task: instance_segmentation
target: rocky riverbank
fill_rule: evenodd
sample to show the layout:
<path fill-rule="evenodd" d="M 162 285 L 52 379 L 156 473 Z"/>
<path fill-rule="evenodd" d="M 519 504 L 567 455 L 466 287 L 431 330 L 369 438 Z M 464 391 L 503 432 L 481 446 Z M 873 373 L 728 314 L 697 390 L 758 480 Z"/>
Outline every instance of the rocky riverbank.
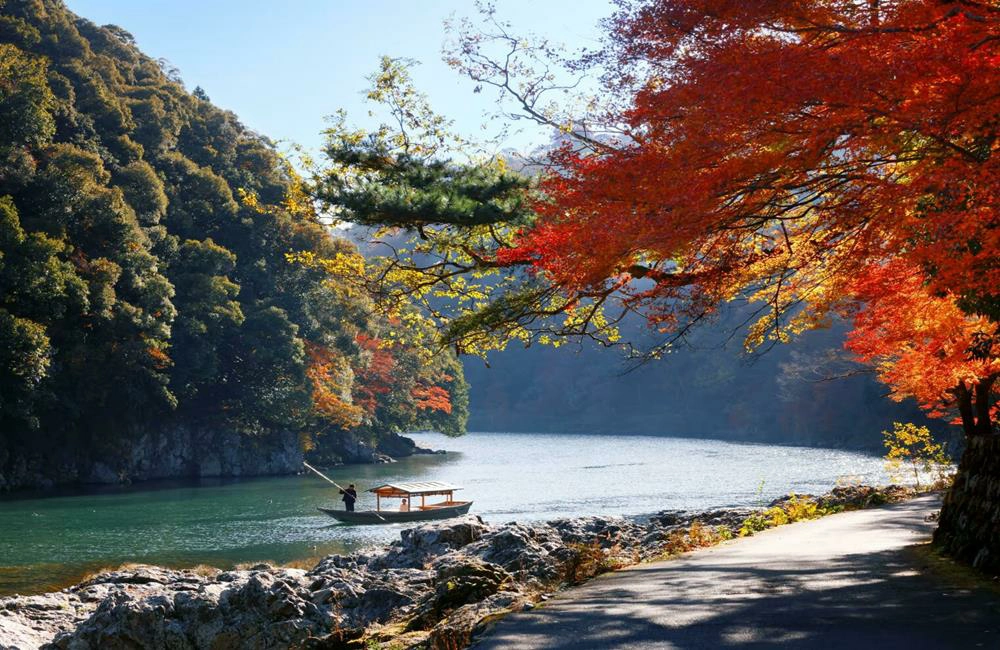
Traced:
<path fill-rule="evenodd" d="M 695 512 L 667 511 L 642 519 L 591 516 L 538 523 L 490 525 L 473 515 L 403 530 L 399 540 L 383 548 L 347 555 L 329 555 L 308 571 L 262 564 L 241 570 L 170 570 L 148 566 L 129 567 L 100 574 L 60 592 L 0 599 L 0 648 L 53 648 L 80 650 L 111 648 L 365 648 L 391 639 L 393 648 L 463 648 L 493 620 L 509 611 L 530 608 L 556 590 L 607 570 L 673 553 L 738 534 L 747 522 L 789 502 L 783 499 L 766 508 L 742 508 Z M 807 502 L 829 510 L 903 499 L 911 494 L 906 488 L 841 487 Z"/>
<path fill-rule="evenodd" d="M 125 440 L 111 449 L 98 454 L 88 449 L 65 448 L 43 454 L 0 448 L 0 492 L 24 489 L 44 489 L 62 485 L 115 484 L 164 479 L 238 477 L 290 475 L 301 472 L 304 455 L 297 433 L 287 431 L 262 431 L 208 430 L 177 425 L 160 431 Z M 382 463 L 417 454 L 434 452 L 420 447 L 410 438 L 391 433 L 383 435 L 374 444 L 349 432 L 332 432 L 322 437 L 322 445 L 308 455 L 311 461 L 321 465 Z"/>

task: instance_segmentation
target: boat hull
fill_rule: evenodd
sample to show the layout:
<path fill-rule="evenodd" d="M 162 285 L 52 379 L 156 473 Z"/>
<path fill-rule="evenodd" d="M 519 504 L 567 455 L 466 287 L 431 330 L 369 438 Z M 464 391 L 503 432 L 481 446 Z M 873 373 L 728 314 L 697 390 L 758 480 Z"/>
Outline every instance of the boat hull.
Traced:
<path fill-rule="evenodd" d="M 467 514 L 471 508 L 472 502 L 465 502 L 460 504 L 424 510 L 396 511 L 385 510 L 377 512 L 373 511 L 355 511 L 351 512 L 325 508 L 317 508 L 322 512 L 341 522 L 351 524 L 390 524 L 445 519 L 461 515 Z"/>

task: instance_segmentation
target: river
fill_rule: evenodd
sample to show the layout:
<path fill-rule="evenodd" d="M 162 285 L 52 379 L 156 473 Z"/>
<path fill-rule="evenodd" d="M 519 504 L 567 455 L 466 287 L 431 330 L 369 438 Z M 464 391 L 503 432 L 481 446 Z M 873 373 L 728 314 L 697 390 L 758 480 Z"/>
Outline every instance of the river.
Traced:
<path fill-rule="evenodd" d="M 355 482 L 362 490 L 386 481 L 441 480 L 465 487 L 456 497 L 474 501 L 473 512 L 492 522 L 547 519 L 588 514 L 644 514 L 666 509 L 690 509 L 759 504 L 789 492 L 822 493 L 844 478 L 872 483 L 887 483 L 880 458 L 850 451 L 646 436 L 621 435 L 472 433 L 458 439 L 428 433 L 412 435 L 421 446 L 449 450 L 448 455 L 420 456 L 385 465 L 347 466 L 331 469 L 327 474 L 340 483 Z M 305 563 L 329 553 L 345 552 L 395 539 L 403 526 L 345 526 L 316 511 L 317 506 L 340 505 L 335 489 L 313 475 L 238 480 L 211 480 L 160 483 L 0 499 L 0 595 L 38 592 L 59 588 L 99 569 L 134 561 L 180 567 L 202 564 L 223 567 L 252 562 Z M 363 493 L 357 508 L 374 507 L 374 497 Z"/>

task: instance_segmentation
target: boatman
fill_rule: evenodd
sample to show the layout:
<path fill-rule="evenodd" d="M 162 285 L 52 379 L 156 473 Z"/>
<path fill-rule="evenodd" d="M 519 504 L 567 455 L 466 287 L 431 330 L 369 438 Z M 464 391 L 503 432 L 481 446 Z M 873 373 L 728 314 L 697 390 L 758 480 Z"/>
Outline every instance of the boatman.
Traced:
<path fill-rule="evenodd" d="M 349 484 L 347 490 L 342 490 L 339 492 L 343 495 L 342 500 L 345 504 L 346 511 L 353 512 L 357 496 L 357 492 L 354 484 Z"/>

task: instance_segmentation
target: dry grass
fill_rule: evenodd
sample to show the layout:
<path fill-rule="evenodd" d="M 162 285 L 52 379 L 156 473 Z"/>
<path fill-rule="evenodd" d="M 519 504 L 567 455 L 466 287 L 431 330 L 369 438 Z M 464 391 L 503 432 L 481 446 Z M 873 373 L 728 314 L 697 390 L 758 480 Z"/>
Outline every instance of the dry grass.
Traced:
<path fill-rule="evenodd" d="M 78 582 L 85 582 L 93 579 L 102 574 L 114 572 L 124 572 L 133 571 L 144 568 L 157 568 L 153 565 L 127 562 L 119 565 L 113 566 L 109 565 L 90 570 L 84 574 L 79 578 Z"/>
<path fill-rule="evenodd" d="M 601 574 L 616 570 L 638 563 L 639 559 L 637 551 L 630 554 L 625 554 L 620 544 L 616 543 L 604 550 L 598 539 L 588 543 L 569 544 L 568 546 L 574 553 L 573 557 L 566 565 L 564 571 L 564 581 L 570 584 L 579 584 Z"/>
<path fill-rule="evenodd" d="M 127 572 L 134 571 L 146 568 L 159 570 L 162 569 L 178 571 L 208 578 L 214 577 L 220 573 L 221 569 L 217 567 L 205 564 L 200 564 L 192 566 L 176 567 L 127 562 L 116 566 L 105 566 L 87 571 L 78 578 L 72 584 L 89 581 L 100 575 L 113 572 Z"/>
<path fill-rule="evenodd" d="M 184 570 L 195 574 L 196 575 L 207 578 L 213 578 L 218 575 L 222 571 L 217 567 L 204 564 L 199 564 Z"/>
<path fill-rule="evenodd" d="M 274 568 L 299 569 L 310 570 L 315 566 L 320 558 L 305 558 L 279 563 L 269 560 L 261 560 L 237 563 L 232 568 L 233 570 L 244 571 L 250 570 L 257 566 L 266 565 Z"/>
<path fill-rule="evenodd" d="M 407 631 L 405 621 L 393 624 L 381 625 L 376 624 L 369 627 L 363 636 L 356 640 L 352 645 L 365 650 L 402 650 L 406 648 L 413 647 L 426 640 L 429 634 L 428 630 Z"/>
<path fill-rule="evenodd" d="M 695 520 L 687 530 L 677 530 L 670 533 L 667 538 L 660 554 L 654 560 L 668 559 L 693 550 L 716 545 L 733 537 L 731 531 L 725 527 L 706 526 Z"/>
<path fill-rule="evenodd" d="M 297 569 L 310 570 L 314 568 L 321 558 L 322 557 L 315 557 L 313 558 L 307 558 L 289 561 L 281 564 L 281 568 L 292 568 Z"/>
<path fill-rule="evenodd" d="M 919 571 L 936 579 L 959 588 L 971 590 L 981 589 L 1000 595 L 1000 576 L 990 576 L 970 566 L 960 563 L 944 554 L 930 542 L 911 546 L 906 548 L 906 553 Z"/>

